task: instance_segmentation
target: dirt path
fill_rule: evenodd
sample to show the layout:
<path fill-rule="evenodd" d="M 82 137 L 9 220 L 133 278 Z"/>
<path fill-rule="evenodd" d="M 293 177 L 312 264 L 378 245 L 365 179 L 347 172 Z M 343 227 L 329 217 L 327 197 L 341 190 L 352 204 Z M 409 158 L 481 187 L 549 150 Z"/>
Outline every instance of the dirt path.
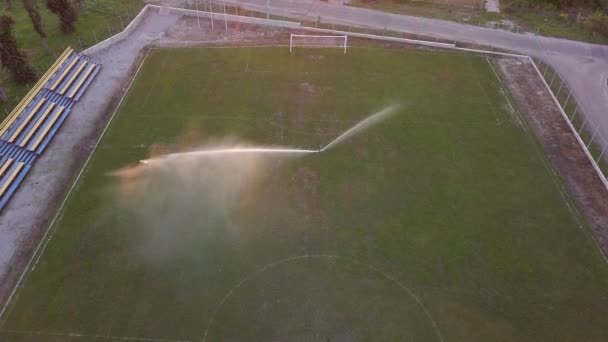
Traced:
<path fill-rule="evenodd" d="M 36 164 L 0 216 L 0 285 L 0 299 L 5 299 L 9 288 L 16 281 L 51 220 L 55 210 L 59 207 L 70 182 L 83 161 L 91 152 L 97 140 L 98 135 L 113 107 L 120 89 L 126 85 L 130 78 L 133 67 L 144 47 L 162 36 L 164 31 L 178 21 L 178 16 L 162 16 L 156 13 L 149 13 L 150 18 L 144 21 L 129 38 L 91 56 L 103 65 L 101 71 L 84 96 L 73 108 L 71 113 L 45 152 L 38 160 Z"/>
<path fill-rule="evenodd" d="M 486 12 L 494 12 L 499 13 L 500 11 L 500 5 L 499 0 L 486 0 L 485 3 L 485 8 Z"/>

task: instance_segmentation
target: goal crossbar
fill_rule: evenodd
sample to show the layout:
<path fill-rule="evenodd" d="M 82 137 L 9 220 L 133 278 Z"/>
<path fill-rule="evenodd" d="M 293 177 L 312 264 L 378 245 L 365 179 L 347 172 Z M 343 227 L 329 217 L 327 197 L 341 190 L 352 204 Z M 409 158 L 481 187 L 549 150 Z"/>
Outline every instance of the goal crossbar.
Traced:
<path fill-rule="evenodd" d="M 302 37 L 307 38 L 334 38 L 332 39 L 338 38 L 343 39 L 343 45 L 344 53 L 346 53 L 347 44 L 348 40 L 348 36 L 346 35 L 312 35 L 294 34 L 290 34 L 290 53 L 292 52 L 294 45 L 294 38 Z M 302 45 L 305 46 L 307 45 Z"/>

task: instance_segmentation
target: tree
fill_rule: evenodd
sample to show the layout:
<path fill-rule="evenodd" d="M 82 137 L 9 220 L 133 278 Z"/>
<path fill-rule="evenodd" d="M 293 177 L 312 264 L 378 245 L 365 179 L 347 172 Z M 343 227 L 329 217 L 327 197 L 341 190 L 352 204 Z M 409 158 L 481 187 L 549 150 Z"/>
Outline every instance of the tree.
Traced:
<path fill-rule="evenodd" d="M 86 7 L 84 3 L 84 0 L 78 0 L 79 7 L 82 12 L 86 15 L 87 11 L 86 13 Z"/>
<path fill-rule="evenodd" d="M 8 69 L 14 81 L 20 84 L 24 84 L 33 81 L 37 78 L 34 69 L 29 64 L 24 53 L 19 50 L 18 44 L 13 35 L 12 29 L 15 21 L 9 16 L 3 14 L 0 18 L 0 62 L 3 68 Z"/>
<path fill-rule="evenodd" d="M 76 12 L 71 4 L 68 0 L 47 0 L 46 3 L 49 10 L 59 16 L 60 22 L 61 31 L 66 34 L 71 33 L 75 31 L 75 23 L 77 19 Z"/>
<path fill-rule="evenodd" d="M 3 85 L 0 85 L 0 103 L 4 103 L 8 101 L 8 96 L 7 96 Z"/>
<path fill-rule="evenodd" d="M 47 42 L 46 34 L 42 25 L 42 22 L 38 7 L 35 0 L 22 0 L 25 8 L 32 22 L 33 26 L 35 30 L 40 36 L 42 45 L 47 54 L 51 53 Z"/>

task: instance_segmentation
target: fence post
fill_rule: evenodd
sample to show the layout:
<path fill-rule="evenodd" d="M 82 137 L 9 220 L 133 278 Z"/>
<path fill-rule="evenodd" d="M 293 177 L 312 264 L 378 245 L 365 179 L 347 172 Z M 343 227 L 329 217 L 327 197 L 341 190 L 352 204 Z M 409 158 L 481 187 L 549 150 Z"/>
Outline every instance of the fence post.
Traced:
<path fill-rule="evenodd" d="M 558 87 L 558 91 L 556 95 L 556 98 L 558 98 L 560 92 L 565 82 L 564 81 L 560 79 L 561 83 L 559 89 Z"/>
<path fill-rule="evenodd" d="M 108 28 L 109 36 L 113 35 L 112 34 L 111 29 L 109 25 L 110 24 L 106 22 L 107 28 Z"/>
<path fill-rule="evenodd" d="M 93 31 L 95 42 L 96 44 L 98 42 L 95 30 L 93 30 Z"/>
<path fill-rule="evenodd" d="M 121 27 L 124 31 L 124 24 L 123 26 L 122 16 L 119 15 L 118 18 L 119 16 L 120 25 L 121 23 Z"/>
<path fill-rule="evenodd" d="M 557 72 L 554 72 L 553 78 L 552 79 L 549 85 L 549 87 L 550 89 L 552 85 L 555 78 L 557 74 Z"/>
<path fill-rule="evenodd" d="M 579 106 L 578 103 L 575 109 L 574 113 L 570 119 L 571 122 L 573 122 L 573 119 L 577 113 L 579 109 Z"/>
<path fill-rule="evenodd" d="M 571 88 L 570 90 L 569 88 L 569 93 L 567 97 L 564 105 L 564 109 L 565 109 L 572 94 Z"/>
<path fill-rule="evenodd" d="M 608 144 L 605 144 L 602 149 L 602 151 L 596 161 L 596 163 L 599 163 L 605 152 L 608 146 Z"/>
<path fill-rule="evenodd" d="M 549 66 L 547 63 L 545 70 L 543 74 L 543 78 L 545 78 L 547 72 L 549 67 Z"/>
<path fill-rule="evenodd" d="M 580 135 L 583 129 L 584 128 L 587 121 L 587 117 L 585 116 L 582 124 L 579 131 L 578 132 L 579 138 L 580 136 Z"/>
<path fill-rule="evenodd" d="M 586 146 L 588 150 L 591 145 L 599 129 L 599 126 L 596 126 L 596 128 L 588 144 Z"/>

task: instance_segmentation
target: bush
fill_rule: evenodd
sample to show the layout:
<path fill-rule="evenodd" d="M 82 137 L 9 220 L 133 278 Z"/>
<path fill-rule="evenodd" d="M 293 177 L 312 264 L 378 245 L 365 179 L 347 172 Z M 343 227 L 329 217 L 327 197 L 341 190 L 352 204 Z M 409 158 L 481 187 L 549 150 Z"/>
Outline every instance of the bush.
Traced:
<path fill-rule="evenodd" d="M 595 32 L 608 37 L 608 16 L 599 10 L 592 15 L 586 18 L 585 23 L 586 26 Z"/>

